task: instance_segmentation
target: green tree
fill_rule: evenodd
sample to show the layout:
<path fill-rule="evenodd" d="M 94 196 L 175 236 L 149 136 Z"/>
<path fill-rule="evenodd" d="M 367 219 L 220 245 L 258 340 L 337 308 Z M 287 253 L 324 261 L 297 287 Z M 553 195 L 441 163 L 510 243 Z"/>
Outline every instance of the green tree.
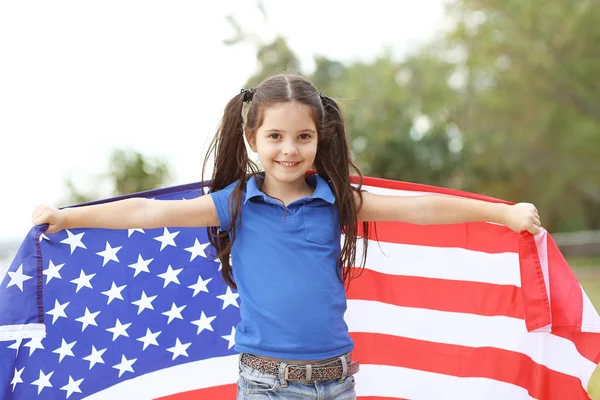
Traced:
<path fill-rule="evenodd" d="M 343 108 L 356 159 L 366 174 L 385 178 L 423 183 L 449 187 L 460 187 L 459 170 L 468 151 L 463 145 L 460 131 L 449 120 L 451 106 L 455 100 L 455 94 L 445 83 L 444 79 L 452 73 L 451 65 L 434 59 L 427 50 L 399 62 L 387 54 L 370 63 L 353 63 L 340 69 L 335 63 L 318 58 L 314 75 L 328 93 L 340 101 Z M 321 69 L 329 70 L 330 82 L 322 78 L 329 74 Z"/>
<path fill-rule="evenodd" d="M 355 62 L 346 64 L 320 56 L 315 57 L 316 69 L 309 75 L 319 89 L 339 101 L 343 107 L 355 157 L 362 169 L 370 175 L 473 191 L 513 201 L 530 201 L 536 203 L 549 230 L 600 229 L 600 88 L 596 81 L 600 68 L 597 46 L 600 38 L 600 26 L 593 23 L 600 18 L 600 3 L 588 0 L 574 2 L 570 0 L 533 1 L 507 0 L 454 0 L 448 9 L 448 15 L 456 23 L 444 38 L 425 45 L 399 61 L 385 52 L 373 62 Z M 298 59 L 283 38 L 279 37 L 272 43 L 257 43 L 258 70 L 245 85 L 253 86 L 269 74 L 290 70 L 302 72 Z"/>
<path fill-rule="evenodd" d="M 452 72 L 451 65 L 433 59 L 426 51 L 404 62 L 397 62 L 388 55 L 383 56 L 371 63 L 356 62 L 346 66 L 339 62 L 321 56 L 315 57 L 316 68 L 308 77 L 322 91 L 338 100 L 343 108 L 356 160 L 365 173 L 381 177 L 446 186 L 459 186 L 460 182 L 458 171 L 465 151 L 458 129 L 448 121 L 447 100 L 454 96 L 454 92 L 444 84 L 439 86 L 439 76 L 449 76 Z M 273 73 L 292 70 L 302 73 L 297 57 L 282 38 L 278 36 L 273 43 L 263 45 L 258 48 L 258 71 L 244 84 L 248 87 L 257 85 L 263 79 Z"/>
<path fill-rule="evenodd" d="M 107 173 L 101 174 L 93 178 L 96 189 L 89 193 L 84 193 L 77 189 L 74 183 L 70 178 L 66 181 L 66 185 L 68 194 L 65 204 L 80 204 L 105 197 L 129 194 L 159 188 L 165 186 L 170 179 L 169 167 L 166 161 L 158 158 L 149 158 L 136 151 L 130 151 L 122 149 L 115 149 L 110 157 L 109 170 Z M 102 193 L 99 188 L 104 184 L 108 184 L 111 188 L 109 193 Z"/>
<path fill-rule="evenodd" d="M 544 216 L 545 225 L 554 231 L 585 228 L 600 229 L 600 96 L 600 87 L 596 78 L 600 72 L 600 61 L 597 44 L 600 38 L 600 27 L 594 23 L 600 16 L 600 3 L 593 1 L 554 0 L 550 1 L 478 0 L 459 0 L 453 2 L 449 12 L 457 24 L 445 41 L 446 49 L 460 52 L 465 55 L 456 64 L 456 71 L 464 77 L 462 106 L 453 117 L 475 151 L 468 168 L 472 173 L 465 177 L 476 190 L 512 200 L 529 200 L 535 202 Z"/>

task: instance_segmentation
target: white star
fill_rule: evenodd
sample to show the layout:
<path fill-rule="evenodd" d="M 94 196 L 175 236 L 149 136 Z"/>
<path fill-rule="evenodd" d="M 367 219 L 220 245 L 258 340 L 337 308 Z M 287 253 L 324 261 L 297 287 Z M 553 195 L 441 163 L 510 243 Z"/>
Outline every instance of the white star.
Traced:
<path fill-rule="evenodd" d="M 195 297 L 200 291 L 209 293 L 208 292 L 207 285 L 212 279 L 213 278 L 206 279 L 208 280 L 203 280 L 201 276 L 199 276 L 197 281 L 198 282 L 194 284 L 187 287 L 194 290 L 192 297 Z"/>
<path fill-rule="evenodd" d="M 121 377 L 124 372 L 128 371 L 133 373 L 134 371 L 132 367 L 132 366 L 136 361 L 138 359 L 133 359 L 129 360 L 123 355 L 120 363 L 112 367 L 119 370 L 119 375 L 117 376 Z"/>
<path fill-rule="evenodd" d="M 220 258 L 216 258 L 212 260 L 213 262 L 218 264 L 218 271 L 221 271 L 222 269 L 222 263 Z M 231 254 L 229 256 L 229 264 L 231 268 L 233 265 Z"/>
<path fill-rule="evenodd" d="M 10 276 L 10 280 L 6 287 L 8 288 L 9 287 L 14 285 L 17 286 L 23 293 L 23 282 L 28 281 L 26 280 L 32 279 L 32 276 L 29 276 L 22 273 L 23 267 L 22 263 L 18 268 L 16 272 L 14 272 L 8 271 L 8 275 Z"/>
<path fill-rule="evenodd" d="M 228 349 L 231 349 L 235 344 L 235 327 L 232 327 L 230 335 L 221 336 L 221 337 L 229 342 L 228 345 Z"/>
<path fill-rule="evenodd" d="M 180 284 L 177 275 L 184 269 L 182 268 L 175 270 L 172 269 L 171 265 L 168 265 L 168 270 L 164 273 L 156 275 L 164 280 L 164 284 L 163 288 L 165 288 L 169 283 L 173 282 L 177 284 Z"/>
<path fill-rule="evenodd" d="M 81 240 L 85 232 L 80 233 L 76 235 L 72 234 L 68 229 L 66 230 L 68 237 L 60 242 L 61 243 L 69 244 L 70 246 L 71 254 L 74 252 L 77 247 L 81 247 L 82 248 L 87 249 L 85 245 L 83 244 Z"/>
<path fill-rule="evenodd" d="M 30 349 L 29 355 L 31 356 L 36 349 L 45 349 L 41 342 L 42 342 L 43 338 L 31 338 L 28 342 L 24 344 L 24 347 L 29 347 Z"/>
<path fill-rule="evenodd" d="M 139 228 L 134 228 L 132 229 L 128 229 L 128 237 L 130 237 L 134 232 L 138 232 L 145 233 L 143 229 Z"/>
<path fill-rule="evenodd" d="M 73 283 L 77 284 L 76 293 L 82 288 L 84 287 L 93 288 L 90 282 L 90 280 L 97 274 L 93 273 L 95 274 L 86 275 L 84 271 L 80 269 L 80 276 L 77 278 L 70 281 L 72 283 Z"/>
<path fill-rule="evenodd" d="M 191 323 L 198 326 L 197 334 L 199 334 L 205 329 L 212 331 L 214 331 L 211 325 L 211 323 L 216 317 L 217 316 L 207 317 L 203 311 L 201 313 L 200 319 L 193 321 L 191 321 Z"/>
<path fill-rule="evenodd" d="M 79 386 L 84 379 L 83 378 L 76 381 L 70 376 L 69 375 L 69 379 L 68 384 L 60 388 L 60 390 L 64 390 L 67 391 L 66 398 L 70 398 L 69 397 L 73 392 L 82 393 L 79 387 Z"/>
<path fill-rule="evenodd" d="M 132 323 L 122 324 L 121 323 L 117 317 L 115 327 L 111 328 L 107 328 L 106 330 L 113 333 L 113 337 L 112 341 L 114 342 L 119 336 L 124 336 L 129 337 L 129 336 L 126 330 L 128 329 L 131 324 Z"/>
<path fill-rule="evenodd" d="M 232 305 L 239 308 L 239 306 L 236 299 L 239 297 L 239 293 L 234 293 L 232 292 L 230 287 L 228 286 L 225 294 L 217 296 L 216 297 L 223 301 L 223 304 L 222 309 L 225 309 L 227 306 Z"/>
<path fill-rule="evenodd" d="M 38 396 L 44 387 L 52 387 L 52 384 L 50 383 L 50 379 L 54 372 L 55 371 L 52 371 L 47 375 L 44 374 L 42 370 L 40 370 L 39 378 L 30 384 L 38 386 Z"/>
<path fill-rule="evenodd" d="M 190 343 L 182 344 L 178 338 L 176 338 L 176 342 L 175 346 L 167 349 L 166 350 L 173 353 L 172 361 L 176 359 L 180 355 L 184 356 L 189 357 L 187 353 L 187 348 L 191 345 L 191 341 Z"/>
<path fill-rule="evenodd" d="M 53 316 L 52 324 L 54 324 L 59 317 L 63 317 L 66 318 L 67 316 L 65 312 L 65 308 L 71 303 L 67 302 L 63 304 L 60 304 L 56 298 L 55 300 L 55 307 L 51 310 L 46 313 Z"/>
<path fill-rule="evenodd" d="M 207 257 L 204 250 L 210 245 L 210 243 L 200 244 L 197 238 L 196 238 L 193 246 L 191 247 L 185 248 L 185 250 L 191 253 L 190 260 L 191 261 L 192 261 L 198 256 L 200 256 L 204 258 L 208 258 Z"/>
<path fill-rule="evenodd" d="M 118 258 L 116 254 L 122 247 L 123 246 L 115 247 L 116 248 L 111 247 L 110 243 L 107 241 L 106 243 L 105 250 L 102 251 L 97 253 L 96 254 L 102 257 L 103 257 L 103 262 L 102 266 L 104 267 L 107 263 L 107 262 L 113 260 L 111 261 L 119 262 Z"/>
<path fill-rule="evenodd" d="M 181 313 L 182 310 L 185 309 L 186 305 L 180 306 L 182 307 L 177 307 L 175 303 L 172 303 L 172 306 L 170 310 L 162 313 L 162 315 L 169 316 L 167 324 L 171 323 L 173 319 L 177 318 L 183 320 Z"/>
<path fill-rule="evenodd" d="M 148 266 L 153 260 L 153 258 L 147 259 L 149 260 L 144 260 L 141 255 L 138 255 L 138 260 L 136 263 L 128 265 L 128 267 L 130 267 L 134 269 L 135 270 L 134 275 L 134 277 L 138 275 L 141 272 L 148 272 L 149 274 L 149 270 Z"/>
<path fill-rule="evenodd" d="M 47 285 L 52 278 L 62 279 L 62 278 L 59 271 L 65 264 L 54 265 L 53 261 L 49 259 L 49 264 L 48 268 L 43 271 L 43 275 L 46 275 L 47 279 L 46 283 Z"/>
<path fill-rule="evenodd" d="M 147 330 L 146 335 L 137 339 L 137 340 L 142 342 L 144 343 L 143 348 L 144 351 L 150 344 L 158 346 L 158 343 L 156 339 L 162 332 L 162 331 L 155 332 L 155 333 L 151 332 L 151 330 L 147 328 Z"/>
<path fill-rule="evenodd" d="M 18 370 L 15 368 L 14 376 L 10 384 L 13 385 L 12 391 L 14 392 L 14 390 L 16 386 L 16 384 L 21 383 L 23 383 L 23 380 L 21 379 L 21 375 L 24 370 L 24 367 L 19 370 Z"/>
<path fill-rule="evenodd" d="M 157 297 L 157 295 L 156 295 L 149 297 L 146 295 L 144 291 L 143 291 L 140 299 L 136 301 L 131 302 L 138 307 L 138 315 L 145 309 L 149 309 L 154 310 L 152 303 Z"/>
<path fill-rule="evenodd" d="M 82 333 L 86 328 L 87 326 L 91 325 L 98 326 L 95 320 L 95 317 L 101 312 L 99 311 L 91 314 L 86 306 L 84 315 L 76 319 L 77 322 L 81 322 L 82 324 Z"/>
<path fill-rule="evenodd" d="M 208 194 L 210 190 L 210 187 L 206 186 L 202 187 L 202 189 L 204 194 Z"/>
<path fill-rule="evenodd" d="M 166 246 L 170 245 L 176 247 L 176 242 L 175 244 L 174 238 L 180 233 L 179 231 L 171 233 L 165 226 L 163 233 L 163 235 L 153 238 L 161 243 L 160 251 L 162 251 Z"/>
<path fill-rule="evenodd" d="M 49 238 L 43 233 L 42 233 L 39 238 L 39 242 L 41 242 L 43 240 L 48 240 L 49 242 Z"/>
<path fill-rule="evenodd" d="M 65 356 L 74 356 L 73 352 L 72 351 L 73 346 L 76 344 L 76 341 L 67 344 L 67 342 L 63 339 L 61 339 L 61 346 L 58 348 L 52 351 L 54 353 L 59 354 L 59 364 Z"/>
<path fill-rule="evenodd" d="M 122 290 L 128 285 L 124 285 L 117 287 L 115 283 L 116 282 L 112 282 L 111 288 L 109 290 L 102 292 L 101 293 L 107 296 L 108 296 L 107 304 L 110 304 L 113 299 L 117 298 L 121 300 L 123 300 L 122 293 L 121 295 Z"/>
<path fill-rule="evenodd" d="M 89 361 L 90 363 L 89 369 L 91 370 L 93 366 L 97 363 L 99 363 L 104 364 L 104 360 L 103 362 L 102 356 L 106 350 L 106 347 L 105 349 L 97 350 L 92 344 L 92 350 L 91 354 L 83 358 L 83 360 Z"/>
<path fill-rule="evenodd" d="M 23 338 L 18 338 L 20 339 L 16 339 L 15 342 L 8 346 L 7 348 L 11 349 L 15 349 L 16 351 L 16 356 L 18 356 L 19 349 L 23 340 Z"/>

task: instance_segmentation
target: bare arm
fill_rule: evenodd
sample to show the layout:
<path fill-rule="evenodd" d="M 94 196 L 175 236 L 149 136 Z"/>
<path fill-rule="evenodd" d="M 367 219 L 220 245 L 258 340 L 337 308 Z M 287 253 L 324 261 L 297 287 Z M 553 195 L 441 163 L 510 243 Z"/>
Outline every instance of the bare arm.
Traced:
<path fill-rule="evenodd" d="M 219 226 L 219 221 L 214 203 L 210 194 L 190 200 L 152 200 L 140 198 L 134 198 L 94 205 L 69 208 L 61 210 L 45 205 L 37 206 L 32 215 L 32 221 L 34 225 L 49 224 L 48 234 L 70 228 L 96 228 L 119 229 L 142 228 L 146 229 L 175 226 L 182 227 L 194 227 Z"/>
<path fill-rule="evenodd" d="M 485 222 L 491 222 L 505 225 L 517 232 L 525 230 L 535 233 L 539 232 L 540 222 L 537 210 L 531 203 L 521 203 L 513 205 L 440 195 L 408 196 L 390 196 L 380 195 L 363 192 L 363 205 L 358 215 L 360 221 L 398 221 L 422 225 L 433 224 L 449 224 L 480 221 Z"/>

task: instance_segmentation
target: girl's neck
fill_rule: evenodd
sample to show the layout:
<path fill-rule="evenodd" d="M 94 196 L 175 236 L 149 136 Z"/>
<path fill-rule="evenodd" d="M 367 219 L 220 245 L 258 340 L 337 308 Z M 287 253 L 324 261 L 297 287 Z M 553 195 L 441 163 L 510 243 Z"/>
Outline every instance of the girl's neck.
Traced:
<path fill-rule="evenodd" d="M 286 206 L 290 203 L 298 199 L 311 196 L 315 189 L 309 185 L 304 178 L 298 180 L 298 181 L 287 183 L 278 182 L 269 176 L 270 175 L 266 175 L 260 189 L 270 197 L 281 200 Z"/>

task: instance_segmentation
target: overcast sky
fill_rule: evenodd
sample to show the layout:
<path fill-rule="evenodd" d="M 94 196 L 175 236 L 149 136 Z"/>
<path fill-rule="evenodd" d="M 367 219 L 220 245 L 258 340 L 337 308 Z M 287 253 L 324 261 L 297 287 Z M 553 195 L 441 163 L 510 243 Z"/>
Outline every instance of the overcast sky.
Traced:
<path fill-rule="evenodd" d="M 132 148 L 148 155 L 168 158 L 174 174 L 173 185 L 200 181 L 200 167 L 207 143 L 214 132 L 226 102 L 240 90 L 247 77 L 256 70 L 255 49 L 252 45 L 224 46 L 221 42 L 232 34 L 224 16 L 230 13 L 266 41 L 281 33 L 301 59 L 305 70 L 310 71 L 314 54 L 344 61 L 370 60 L 388 47 L 400 56 L 437 34 L 443 25 L 443 0 L 349 2 L 340 0 L 264 1 L 270 21 L 265 24 L 252 1 L 236 0 L 203 2 L 195 0 L 163 1 L 25 1 L 9 0 L 0 2 L 0 167 L 1 175 L 0 240 L 21 239 L 30 228 L 30 212 L 38 202 L 57 204 L 65 195 L 64 181 L 71 176 L 83 191 L 91 176 L 106 172 L 109 153 L 116 147 Z"/>

